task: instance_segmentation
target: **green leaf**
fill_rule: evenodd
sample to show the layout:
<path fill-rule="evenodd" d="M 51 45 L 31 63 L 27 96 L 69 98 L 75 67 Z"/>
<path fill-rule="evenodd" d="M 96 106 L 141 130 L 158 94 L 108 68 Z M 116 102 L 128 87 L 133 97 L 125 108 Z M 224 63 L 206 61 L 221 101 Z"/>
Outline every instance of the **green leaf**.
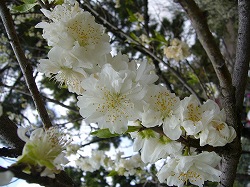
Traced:
<path fill-rule="evenodd" d="M 164 35 L 160 34 L 159 32 L 155 31 L 155 39 L 154 37 L 155 40 L 160 42 L 167 43 L 166 39 L 165 39 Z"/>
<path fill-rule="evenodd" d="M 31 4 L 25 4 L 18 6 L 14 6 L 12 9 L 15 11 L 22 13 L 27 12 L 35 6 L 37 5 L 37 3 L 33 3 Z"/>
<path fill-rule="evenodd" d="M 108 128 L 104 128 L 106 129 L 101 129 L 93 132 L 90 134 L 96 136 L 100 138 L 108 138 L 120 136 L 120 134 L 115 133 L 113 134 L 110 132 Z M 137 131 L 142 127 L 140 126 L 128 126 L 128 130 L 124 133 L 128 133 L 132 132 Z"/>
<path fill-rule="evenodd" d="M 130 34 L 131 38 L 135 40 L 136 41 L 138 41 L 138 37 L 132 32 Z"/>
<path fill-rule="evenodd" d="M 134 13 L 128 9 L 126 9 L 129 15 L 129 21 L 132 22 L 137 22 L 138 20 Z"/>
<path fill-rule="evenodd" d="M 109 130 L 110 129 L 105 128 L 107 129 L 101 129 L 91 133 L 91 135 L 94 135 L 100 138 L 109 138 L 118 136 L 121 134 L 114 133 L 116 134 L 112 134 Z"/>
<path fill-rule="evenodd" d="M 137 131 L 143 127 L 139 126 L 128 126 L 128 130 L 125 132 L 128 133 Z"/>
<path fill-rule="evenodd" d="M 109 172 L 108 176 L 114 176 L 118 175 L 118 172 L 114 170 L 113 170 Z"/>
<path fill-rule="evenodd" d="M 23 0 L 21 1 L 25 4 L 35 4 L 37 0 Z"/>

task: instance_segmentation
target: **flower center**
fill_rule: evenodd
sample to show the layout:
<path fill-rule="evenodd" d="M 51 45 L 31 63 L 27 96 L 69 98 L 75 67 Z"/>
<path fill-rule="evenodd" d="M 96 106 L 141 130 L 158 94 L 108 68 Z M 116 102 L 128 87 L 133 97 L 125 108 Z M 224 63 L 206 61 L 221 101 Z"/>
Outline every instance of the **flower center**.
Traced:
<path fill-rule="evenodd" d="M 223 123 L 217 124 L 219 123 L 213 123 L 213 127 L 218 131 L 220 131 L 224 129 L 225 128 L 225 124 Z"/>
<path fill-rule="evenodd" d="M 71 20 L 73 21 L 69 23 L 67 27 L 67 31 L 71 34 L 76 41 L 78 41 L 81 46 L 87 46 L 91 44 L 94 45 L 96 45 L 98 40 L 99 40 L 99 37 L 97 32 L 97 28 L 95 28 L 89 23 L 82 24 L 82 20 L 78 20 L 76 16 L 75 20 Z M 101 34 L 100 32 L 99 35 Z"/>
<path fill-rule="evenodd" d="M 169 92 L 161 92 L 156 95 L 150 97 L 155 100 L 155 105 L 154 110 L 158 111 L 162 113 L 164 117 L 168 117 L 171 116 L 173 107 L 177 101 L 176 98 L 173 98 L 171 97 Z"/>
<path fill-rule="evenodd" d="M 84 75 L 83 75 L 80 73 L 75 71 L 71 68 L 63 67 L 61 67 L 61 69 L 58 73 L 58 74 L 53 77 L 59 82 L 59 83 L 61 87 L 64 83 L 65 84 L 69 87 L 78 88 L 78 90 L 82 90 L 81 86 L 80 85 L 80 81 L 84 79 Z"/>
<path fill-rule="evenodd" d="M 192 183 L 192 182 L 196 182 L 198 180 L 202 180 L 201 175 L 194 171 L 190 171 L 189 169 L 189 171 L 185 173 L 183 172 L 180 173 L 178 177 L 178 180 L 182 181 L 187 184 L 188 180 Z"/>
<path fill-rule="evenodd" d="M 193 104 L 189 104 L 187 107 L 187 111 L 188 110 L 187 112 L 188 116 L 187 114 L 187 119 L 195 122 L 200 121 L 201 117 L 200 107 L 195 105 L 192 103 Z"/>
<path fill-rule="evenodd" d="M 106 113 L 106 122 L 111 122 L 113 123 L 118 120 L 121 121 L 123 117 L 124 118 L 128 118 L 132 117 L 130 110 L 132 111 L 133 107 L 133 105 L 130 100 L 126 95 L 123 95 L 119 93 L 114 93 L 108 90 L 104 87 L 99 89 L 103 92 L 103 97 L 101 98 L 103 102 L 102 103 L 98 103 L 96 110 L 97 111 L 102 113 L 105 115 Z"/>

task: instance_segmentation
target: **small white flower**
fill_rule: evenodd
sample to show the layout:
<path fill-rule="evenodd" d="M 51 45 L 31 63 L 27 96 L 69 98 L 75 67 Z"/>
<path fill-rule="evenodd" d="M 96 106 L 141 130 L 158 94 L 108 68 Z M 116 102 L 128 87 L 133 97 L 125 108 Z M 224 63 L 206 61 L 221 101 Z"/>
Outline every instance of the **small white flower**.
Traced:
<path fill-rule="evenodd" d="M 141 170 L 144 169 L 145 165 L 142 161 L 140 156 L 141 155 L 137 154 L 130 157 L 125 159 L 126 158 L 120 158 L 116 159 L 115 163 L 114 164 L 115 168 L 113 169 L 118 172 L 119 175 L 127 176 L 136 175 L 138 172 L 139 174 Z"/>
<path fill-rule="evenodd" d="M 145 96 L 144 100 L 146 104 L 144 106 L 144 111 L 142 114 L 142 125 L 146 127 L 149 127 L 160 126 L 163 122 L 169 118 L 171 118 L 174 113 L 174 112 L 179 106 L 180 99 L 177 97 L 172 93 L 165 87 L 160 85 L 150 85 L 152 86 L 148 87 L 146 96 Z M 170 124 L 165 124 L 168 125 Z"/>
<path fill-rule="evenodd" d="M 236 136 L 236 132 L 234 128 L 230 126 L 229 126 L 225 123 L 226 119 L 226 115 L 224 110 L 220 110 L 222 111 L 217 111 L 214 116 L 205 127 L 205 128 L 195 137 L 200 139 L 200 145 L 203 146 L 207 144 L 209 145 L 216 146 L 223 146 L 227 144 L 232 142 Z"/>
<path fill-rule="evenodd" d="M 213 117 L 219 109 L 217 104 L 209 100 L 205 103 L 202 106 L 199 102 L 195 97 L 196 96 L 190 95 L 192 96 L 186 97 L 180 102 L 180 106 L 176 112 L 175 118 L 178 120 L 174 120 L 167 122 L 169 123 L 173 122 L 174 123 L 178 123 L 177 127 L 178 126 L 179 126 L 183 127 L 186 132 L 187 135 L 193 135 L 195 136 L 204 129 L 206 125 Z M 165 129 L 164 130 L 165 126 L 163 128 L 164 132 L 164 133 L 168 133 L 169 129 Z"/>
<path fill-rule="evenodd" d="M 161 136 L 157 133 L 149 129 L 134 133 L 132 133 L 132 137 L 135 137 L 134 146 L 133 144 L 134 151 L 138 151 L 141 150 L 141 158 L 144 163 L 154 163 L 158 160 L 163 158 L 167 158 L 169 155 L 174 154 L 180 153 L 182 149 L 182 147 L 181 143 L 174 141 L 171 140 L 165 136 Z"/>
<path fill-rule="evenodd" d="M 8 185 L 14 176 L 14 174 L 10 171 L 2 171 L 4 172 L 0 172 L 0 186 L 3 186 Z"/>
<path fill-rule="evenodd" d="M 170 46 L 164 48 L 164 54 L 165 54 L 167 58 L 172 58 L 176 60 L 176 61 L 180 61 L 184 59 L 190 55 L 189 50 L 189 48 L 187 44 L 183 42 L 178 39 L 174 38 L 176 39 L 174 39 L 170 42 Z"/>
<path fill-rule="evenodd" d="M 156 75 L 155 70 L 155 66 L 147 61 L 145 60 L 143 61 L 132 61 L 131 64 L 135 64 L 136 67 L 137 65 L 136 76 L 135 81 L 138 82 L 139 82 L 144 85 L 150 85 L 154 83 L 158 80 L 159 77 Z"/>
<path fill-rule="evenodd" d="M 190 95 L 192 96 L 186 97 L 181 101 L 180 108 L 180 112 L 181 126 L 183 126 L 188 135 L 194 135 L 200 132 L 203 128 L 202 117 L 203 112 L 201 105 L 200 105 L 198 100 L 194 97 L 196 96 Z"/>
<path fill-rule="evenodd" d="M 24 163 L 29 166 L 25 170 L 29 171 L 30 167 L 34 167 L 40 170 L 43 166 L 47 169 L 42 171 L 41 175 L 45 176 L 46 175 L 53 178 L 55 176 L 54 173 L 58 173 L 62 168 L 61 164 L 62 165 L 68 164 L 68 160 L 65 158 L 65 154 L 63 151 L 69 142 L 69 140 L 56 128 L 52 127 L 47 130 L 40 128 L 36 129 L 32 131 L 29 139 L 23 136 L 24 131 L 22 128 L 18 128 L 18 134 L 22 140 L 27 141 L 23 149 L 22 155 L 18 157 L 17 163 Z"/>
<path fill-rule="evenodd" d="M 110 56 L 112 55 L 106 55 L 106 63 L 107 63 L 111 64 L 113 68 L 117 71 L 125 71 L 130 70 L 128 71 L 134 72 L 135 76 L 133 77 L 133 81 L 137 83 L 137 82 L 145 86 L 150 85 L 156 82 L 158 78 L 158 77 L 155 72 L 155 66 L 147 61 L 146 60 L 142 61 L 136 60 L 129 61 L 129 59 L 128 55 L 123 55 L 125 54 L 118 53 L 116 56 L 112 57 Z"/>
<path fill-rule="evenodd" d="M 204 185 L 204 181 L 220 182 L 220 178 L 221 172 L 215 168 L 219 163 L 221 159 L 222 158 L 215 153 L 213 152 L 201 152 L 203 153 L 197 155 L 191 156 L 182 156 L 180 155 L 167 161 L 166 165 L 164 165 L 158 173 L 157 175 L 159 180 L 161 183 L 165 182 L 170 186 L 175 186 L 173 185 L 180 187 L 184 186 L 188 181 L 192 184 L 196 185 L 200 187 Z"/>
<path fill-rule="evenodd" d="M 140 111 L 140 108 L 137 107 L 141 105 L 141 99 L 145 96 L 145 91 L 142 86 L 138 84 L 134 84 L 131 79 L 133 72 L 127 71 L 122 72 L 118 72 L 113 69 L 109 63 L 103 66 L 102 71 L 98 74 L 94 74 L 82 81 L 82 86 L 85 91 L 82 95 L 78 97 L 78 101 L 77 104 L 80 109 L 80 113 L 88 122 L 92 123 L 97 122 L 100 128 L 109 128 L 111 133 L 123 133 L 128 129 L 127 125 L 128 121 L 133 121 L 137 119 Z"/>
<path fill-rule="evenodd" d="M 38 71 L 42 73 L 45 73 L 45 76 L 49 77 L 53 77 L 56 81 L 60 83 L 60 85 L 65 84 L 68 88 L 70 92 L 73 92 L 79 94 L 83 92 L 83 90 L 81 86 L 81 82 L 84 78 L 88 76 L 88 75 L 85 70 L 88 69 L 92 68 L 92 65 L 88 63 L 83 64 L 79 65 L 77 61 L 72 57 L 63 49 L 58 47 L 54 47 L 49 51 L 48 55 L 49 59 L 43 59 L 39 60 L 40 64 L 38 64 Z"/>
<path fill-rule="evenodd" d="M 90 157 L 86 157 L 82 158 L 76 160 L 76 164 L 81 170 L 86 171 L 92 172 L 97 170 L 100 169 L 101 166 L 106 167 L 107 165 L 106 161 L 105 161 L 107 158 L 104 151 L 100 151 L 96 150 L 98 151 L 93 151 L 91 156 Z"/>

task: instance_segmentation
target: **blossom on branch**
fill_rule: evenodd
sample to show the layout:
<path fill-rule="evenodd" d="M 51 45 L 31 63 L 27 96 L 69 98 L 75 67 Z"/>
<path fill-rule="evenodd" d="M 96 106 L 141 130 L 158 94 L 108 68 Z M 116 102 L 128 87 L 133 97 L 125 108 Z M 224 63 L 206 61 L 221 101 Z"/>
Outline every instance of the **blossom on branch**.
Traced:
<path fill-rule="evenodd" d="M 97 56 L 101 56 L 110 52 L 111 50 L 109 42 L 109 38 L 108 34 L 104 33 L 104 29 L 103 26 L 96 23 L 94 18 L 89 12 L 83 11 L 83 9 L 79 8 L 79 4 L 76 2 L 74 7 L 67 4 L 58 5 L 51 11 L 46 10 L 42 8 L 42 11 L 46 17 L 50 18 L 53 22 L 50 23 L 46 22 L 41 22 L 35 27 L 39 28 L 43 28 L 43 36 L 48 42 L 49 46 L 59 46 L 63 48 L 73 52 L 76 56 L 81 54 L 82 60 L 88 60 L 92 61 L 93 58 Z"/>
<path fill-rule="evenodd" d="M 157 175 L 159 180 L 161 183 L 165 182 L 170 186 L 176 186 L 181 187 L 188 183 L 189 182 L 200 187 L 204 185 L 204 181 L 208 181 L 219 182 L 220 180 L 221 171 L 220 171 L 215 168 L 219 163 L 221 159 L 222 158 L 215 153 L 213 152 L 203 152 L 201 153 L 196 155 L 186 156 L 179 155 L 168 160 L 166 164 L 160 170 Z"/>
<path fill-rule="evenodd" d="M 75 162 L 76 164 L 81 170 L 86 171 L 92 172 L 97 170 L 101 168 L 99 167 L 107 167 L 109 164 L 107 158 L 107 157 L 104 152 L 105 151 L 93 151 L 91 157 L 82 157 L 76 160 Z"/>
<path fill-rule="evenodd" d="M 103 59 L 111 50 L 109 42 L 109 35 L 105 33 L 103 26 L 96 23 L 94 17 L 88 12 L 83 11 L 76 2 L 74 7 L 67 4 L 57 5 L 52 11 L 41 9 L 45 16 L 52 20 L 52 22 L 42 22 L 36 25 L 37 28 L 43 28 L 43 37 L 48 41 L 48 45 L 52 46 L 52 48 L 48 54 L 48 59 L 43 59 L 39 61 L 38 70 L 43 73 L 48 77 L 53 76 L 61 84 L 65 84 L 68 88 L 70 92 L 81 94 L 83 90 L 80 86 L 80 82 L 85 78 L 91 74 L 100 71 L 103 64 Z"/>
<path fill-rule="evenodd" d="M 227 143 L 231 143 L 235 138 L 236 136 L 236 132 L 234 128 L 226 124 L 226 115 L 224 110 L 220 110 L 218 106 L 214 101 L 210 100 L 209 100 L 203 105 L 207 105 L 205 104 L 212 106 L 209 108 L 214 108 L 213 114 L 214 114 L 204 127 L 204 129 L 198 134 L 195 137 L 200 139 L 200 146 L 203 146 L 207 144 L 213 146 L 223 146 L 227 144 Z"/>
<path fill-rule="evenodd" d="M 145 129 L 147 130 L 142 130 L 144 131 L 130 133 L 133 138 L 135 138 L 134 144 L 133 147 L 134 151 L 141 151 L 141 158 L 144 163 L 154 163 L 158 160 L 163 158 L 167 158 L 169 155 L 180 154 L 181 154 L 182 149 L 183 147 L 180 142 L 173 141 L 167 137 L 163 135 L 159 135 L 159 134 L 150 129 Z"/>
<path fill-rule="evenodd" d="M 139 115 L 140 111 L 141 101 L 145 94 L 146 90 L 139 84 L 137 84 L 132 81 L 134 73 L 130 71 L 124 71 L 118 72 L 114 70 L 110 64 L 106 64 L 100 73 L 94 74 L 82 81 L 82 86 L 85 91 L 82 95 L 78 97 L 78 101 L 77 104 L 80 109 L 80 113 L 82 117 L 86 118 L 87 122 L 92 123 L 96 122 L 101 129 L 105 128 L 109 128 L 111 133 L 124 133 L 128 129 L 127 125 L 128 121 L 133 121 L 137 119 Z"/>
<path fill-rule="evenodd" d="M 55 173 L 59 173 L 62 169 L 62 165 L 68 164 L 68 160 L 65 158 L 65 154 L 63 151 L 66 147 L 69 141 L 57 128 L 53 127 L 49 128 L 47 131 L 42 128 L 38 128 L 32 131 L 29 138 L 25 134 L 28 129 L 22 128 L 18 128 L 18 134 L 21 139 L 26 142 L 23 149 L 22 155 L 17 158 L 17 164 L 26 164 L 25 172 L 30 173 L 32 169 L 38 172 L 41 172 L 41 176 L 47 176 L 53 178 L 55 177 Z"/>
<path fill-rule="evenodd" d="M 172 93 L 165 87 L 160 85 L 152 85 L 147 89 L 147 93 L 144 99 L 145 103 L 144 107 L 143 108 L 144 112 L 142 114 L 142 125 L 146 127 L 150 127 L 159 126 L 173 116 L 177 108 L 179 107 L 180 99 L 177 97 Z"/>
<path fill-rule="evenodd" d="M 124 176 L 128 176 L 139 175 L 145 172 L 145 166 L 147 166 L 143 163 L 139 154 L 134 155 L 128 158 L 121 158 L 121 155 L 119 154 L 117 154 L 117 157 L 113 164 L 114 170 L 115 171 L 119 174 L 118 175 Z"/>
<path fill-rule="evenodd" d="M 186 58 L 190 55 L 189 50 L 189 48 L 187 44 L 183 42 L 178 39 L 174 38 L 176 39 L 174 39 L 170 42 L 170 46 L 164 48 L 164 54 L 165 54 L 167 58 L 171 58 L 177 61 L 180 61 Z"/>
<path fill-rule="evenodd" d="M 38 71 L 42 73 L 45 73 L 45 76 L 54 78 L 57 82 L 59 82 L 60 86 L 64 84 L 68 87 L 69 91 L 75 93 L 80 94 L 84 91 L 83 90 L 81 86 L 81 81 L 89 75 L 86 72 L 83 67 L 87 68 L 85 69 L 89 69 L 92 67 L 91 64 L 86 63 L 81 65 L 81 67 L 79 67 L 79 63 L 73 58 L 69 55 L 66 53 L 68 52 L 63 49 L 58 47 L 54 47 L 49 51 L 48 55 L 49 59 L 43 59 L 39 60 L 40 64 L 38 64 Z"/>

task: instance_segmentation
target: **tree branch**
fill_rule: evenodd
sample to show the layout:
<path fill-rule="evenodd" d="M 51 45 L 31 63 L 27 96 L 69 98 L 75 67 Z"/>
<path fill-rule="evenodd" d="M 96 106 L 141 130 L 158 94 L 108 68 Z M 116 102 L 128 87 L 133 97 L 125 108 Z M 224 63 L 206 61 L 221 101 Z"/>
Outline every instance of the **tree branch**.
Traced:
<path fill-rule="evenodd" d="M 22 154 L 22 150 L 20 149 L 11 149 L 4 147 L 2 148 L 0 148 L 0 156 L 3 157 L 9 157 L 16 158 L 20 155 Z"/>
<path fill-rule="evenodd" d="M 226 97 L 230 96 L 234 91 L 233 92 L 232 81 L 231 76 L 226 66 L 225 61 L 221 53 L 219 48 L 214 39 L 214 38 L 211 33 L 207 24 L 205 16 L 194 1 L 195 0 L 174 0 L 177 2 L 181 5 L 188 15 L 197 34 L 198 38 L 211 61 L 216 73 L 220 83 L 220 85 L 222 89 L 222 94 L 225 98 Z"/>
<path fill-rule="evenodd" d="M 12 47 L 17 59 L 25 79 L 26 83 L 34 101 L 36 107 L 43 123 L 44 127 L 47 128 L 51 127 L 52 125 L 47 112 L 43 101 L 41 97 L 34 79 L 33 74 L 32 66 L 28 63 L 28 61 L 25 56 L 23 51 L 16 33 L 11 15 L 7 7 L 6 8 L 5 0 L 1 0 L 0 3 L 0 15 L 6 30 L 9 39 Z"/>
<path fill-rule="evenodd" d="M 226 112 L 227 120 L 228 125 L 233 126 L 235 129 L 238 135 L 233 142 L 229 144 L 229 148 L 222 156 L 222 160 L 221 169 L 222 173 L 221 178 L 221 186 L 229 187 L 234 185 L 233 184 L 236 174 L 237 167 L 241 153 L 240 132 L 240 125 L 241 127 L 240 119 L 237 115 L 236 109 L 235 90 L 232 84 L 231 74 L 226 66 L 225 61 L 221 53 L 219 48 L 216 44 L 211 32 L 210 32 L 204 15 L 194 1 L 195 0 L 174 0 L 181 5 L 188 15 L 190 19 L 200 41 L 208 56 L 211 61 L 214 68 L 219 81 L 221 87 L 221 91 L 223 98 L 223 106 Z"/>
<path fill-rule="evenodd" d="M 239 25 L 238 32 L 238 40 L 236 54 L 236 60 L 234 68 L 233 77 L 233 85 L 234 87 L 235 85 L 237 98 L 236 99 L 236 105 L 239 116 L 242 109 L 242 107 L 245 91 L 248 75 L 249 64 L 250 60 L 250 1 L 248 0 L 238 0 Z"/>
<path fill-rule="evenodd" d="M 41 177 L 39 172 L 32 172 L 31 174 L 27 174 L 23 172 L 22 173 L 23 167 L 22 165 L 14 165 L 16 166 L 11 166 L 7 168 L 4 168 L 0 166 L 0 172 L 8 171 L 8 170 L 12 172 L 13 173 L 15 177 L 26 180 L 29 183 L 35 183 L 48 187 L 76 187 L 76 186 L 72 180 L 72 179 L 67 176 L 63 170 L 61 173 L 57 174 L 55 178 L 43 177 Z"/>
<path fill-rule="evenodd" d="M 23 150 L 22 149 L 25 143 L 18 137 L 17 132 L 17 127 L 15 123 L 10 120 L 7 116 L 3 115 L 0 118 L 0 138 L 5 141 L 6 144 L 13 148 L 15 148 L 19 150 Z"/>

